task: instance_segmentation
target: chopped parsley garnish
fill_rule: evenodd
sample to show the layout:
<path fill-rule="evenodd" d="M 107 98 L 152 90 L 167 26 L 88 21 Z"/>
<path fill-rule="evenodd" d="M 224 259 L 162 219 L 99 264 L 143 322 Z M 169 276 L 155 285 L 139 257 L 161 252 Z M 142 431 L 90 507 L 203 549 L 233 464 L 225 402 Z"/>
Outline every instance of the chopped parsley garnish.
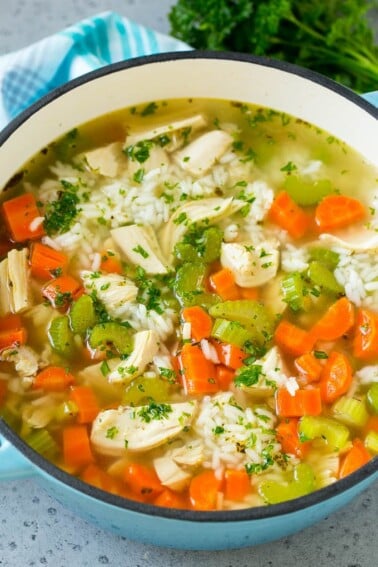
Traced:
<path fill-rule="evenodd" d="M 147 251 L 140 245 L 138 245 L 132 249 L 135 252 L 140 255 L 145 259 L 149 257 L 149 255 Z"/>
<path fill-rule="evenodd" d="M 159 282 L 148 278 L 145 270 L 140 266 L 136 267 L 135 282 L 139 289 L 138 302 L 142 303 L 146 306 L 147 310 L 153 310 L 160 314 L 164 313 L 161 301 L 161 291 L 159 287 Z"/>
<path fill-rule="evenodd" d="M 328 358 L 328 354 L 327 353 L 323 351 L 319 351 L 315 350 L 313 353 L 315 358 L 320 359 L 326 359 Z"/>
<path fill-rule="evenodd" d="M 110 370 L 110 369 L 109 365 L 106 360 L 105 360 L 101 363 L 100 370 L 101 372 L 104 377 L 105 377 L 109 374 Z"/>
<path fill-rule="evenodd" d="M 126 147 L 123 151 L 132 161 L 136 161 L 140 163 L 144 163 L 148 159 L 150 155 L 150 151 L 153 146 L 153 142 L 148 140 L 142 140 L 131 146 Z"/>
<path fill-rule="evenodd" d="M 71 302 L 73 298 L 71 293 L 69 292 L 62 292 L 58 291 L 54 299 L 54 303 L 55 307 L 62 307 L 66 305 L 67 303 Z"/>
<path fill-rule="evenodd" d="M 62 234 L 68 231 L 71 227 L 76 217 L 80 210 L 78 206 L 80 200 L 78 194 L 78 186 L 72 184 L 64 180 L 60 180 L 64 189 L 58 193 L 58 199 L 49 203 L 46 205 L 45 216 L 43 225 L 48 237 L 57 233 Z"/>
<path fill-rule="evenodd" d="M 63 272 L 63 269 L 60 267 L 57 268 L 49 270 L 50 273 L 52 277 L 57 278 L 61 276 Z"/>
<path fill-rule="evenodd" d="M 225 430 L 224 427 L 220 426 L 217 426 L 212 430 L 215 435 L 219 435 L 224 433 Z"/>
<path fill-rule="evenodd" d="M 235 385 L 238 387 L 244 386 L 249 387 L 257 384 L 262 373 L 262 366 L 254 364 L 253 365 L 242 368 L 237 374 L 234 380 Z"/>
<path fill-rule="evenodd" d="M 181 212 L 178 216 L 173 222 L 177 225 L 184 223 L 187 219 L 187 214 L 185 212 Z"/>
<path fill-rule="evenodd" d="M 149 116 L 155 113 L 158 108 L 158 106 L 155 102 L 151 102 L 151 103 L 144 107 L 140 113 L 140 114 L 142 117 Z"/>
<path fill-rule="evenodd" d="M 142 183 L 144 176 L 145 172 L 144 168 L 140 168 L 135 172 L 133 176 L 133 180 L 138 183 Z"/>
<path fill-rule="evenodd" d="M 188 144 L 190 135 L 192 130 L 192 128 L 190 127 L 185 127 L 181 132 L 181 137 L 183 138 L 184 144 L 184 145 Z"/>
<path fill-rule="evenodd" d="M 287 164 L 280 168 L 280 172 L 281 171 L 285 172 L 290 173 L 297 170 L 298 169 L 296 165 L 291 161 L 290 160 Z"/>
<path fill-rule="evenodd" d="M 156 138 L 157 143 L 162 147 L 166 146 L 167 145 L 171 142 L 171 138 L 166 134 L 162 134 Z"/>
<path fill-rule="evenodd" d="M 117 427 L 115 426 L 111 426 L 113 427 L 108 428 L 106 432 L 106 438 L 111 439 L 113 439 L 118 435 L 119 431 Z"/>
<path fill-rule="evenodd" d="M 175 374 L 174 370 L 164 367 L 158 367 L 159 371 L 161 376 L 167 379 L 168 381 L 173 382 L 175 381 Z"/>
<path fill-rule="evenodd" d="M 151 401 L 148 406 L 142 408 L 137 414 L 144 421 L 148 423 L 154 420 L 160 420 L 167 419 L 169 415 L 173 410 L 171 405 L 163 403 L 158 403 Z"/>

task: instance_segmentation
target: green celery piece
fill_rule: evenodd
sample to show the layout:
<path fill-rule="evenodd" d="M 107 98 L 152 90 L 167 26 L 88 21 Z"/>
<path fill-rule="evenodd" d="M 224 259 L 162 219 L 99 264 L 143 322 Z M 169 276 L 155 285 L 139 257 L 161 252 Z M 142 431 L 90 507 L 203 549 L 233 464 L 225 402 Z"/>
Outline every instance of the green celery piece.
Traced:
<path fill-rule="evenodd" d="M 89 343 L 92 348 L 105 347 L 109 343 L 113 344 L 117 351 L 121 354 L 130 354 L 133 347 L 132 338 L 132 334 L 128 328 L 117 322 L 106 322 L 95 325 L 92 330 L 89 337 Z"/>
<path fill-rule="evenodd" d="M 316 438 L 323 438 L 327 441 L 328 445 L 334 449 L 339 450 L 345 446 L 349 439 L 350 433 L 347 427 L 333 419 L 321 416 L 305 416 L 300 419 L 299 426 L 299 434 L 301 441 L 312 440 Z"/>
<path fill-rule="evenodd" d="M 378 432 L 374 431 L 369 431 L 365 438 L 364 443 L 365 446 L 368 450 L 369 451 L 375 455 L 378 455 Z"/>
<path fill-rule="evenodd" d="M 72 400 L 68 400 L 62 402 L 56 409 L 55 416 L 55 420 L 60 423 L 72 420 L 77 416 L 78 410 L 77 406 Z"/>
<path fill-rule="evenodd" d="M 49 339 L 52 347 L 57 353 L 67 358 L 72 357 L 75 350 L 74 336 L 70 326 L 68 316 L 60 316 L 52 320 L 48 332 Z"/>
<path fill-rule="evenodd" d="M 320 262 L 316 261 L 312 261 L 309 265 L 308 272 L 308 276 L 314 285 L 318 286 L 325 291 L 334 294 L 343 294 L 345 290 L 337 281 L 332 271 L 328 269 L 325 265 Z"/>
<path fill-rule="evenodd" d="M 275 504 L 307 495 L 315 490 L 315 477 L 312 469 L 310 465 L 306 463 L 300 463 L 294 467 L 293 479 L 290 483 L 285 483 L 277 481 L 263 481 L 259 483 L 258 488 L 259 495 L 263 498 L 266 503 L 271 504 Z"/>
<path fill-rule="evenodd" d="M 160 378 L 149 378 L 142 376 L 132 381 L 132 382 L 125 391 L 122 397 L 122 404 L 133 406 L 143 405 L 152 400 L 156 402 L 164 402 L 169 398 L 171 387 L 169 382 Z"/>
<path fill-rule="evenodd" d="M 180 242 L 175 245 L 174 250 L 174 254 L 176 258 L 182 262 L 194 262 L 198 261 L 198 255 L 194 247 L 188 243 Z"/>
<path fill-rule="evenodd" d="M 187 306 L 196 304 L 195 296 L 204 291 L 204 282 L 206 271 L 206 266 L 200 262 L 193 263 L 185 263 L 177 270 L 173 288 L 177 297 L 182 305 Z"/>
<path fill-rule="evenodd" d="M 50 459 L 54 458 L 59 452 L 58 445 L 50 434 L 46 429 L 40 429 L 33 431 L 25 437 L 25 441 L 30 447 L 43 456 Z"/>
<path fill-rule="evenodd" d="M 97 320 L 93 300 L 89 295 L 82 295 L 78 300 L 74 301 L 70 309 L 69 315 L 70 319 L 71 327 L 74 333 L 83 336 L 87 334 L 88 330 L 95 325 Z"/>
<path fill-rule="evenodd" d="M 235 321 L 231 321 L 220 318 L 215 319 L 213 327 L 211 332 L 211 336 L 223 342 L 230 343 L 238 346 L 242 348 L 247 340 L 248 341 L 253 340 L 253 334 L 239 323 L 240 322 Z"/>
<path fill-rule="evenodd" d="M 250 340 L 256 342 L 261 345 L 270 341 L 274 331 L 275 324 L 275 320 L 273 315 L 267 307 L 257 301 L 247 300 L 231 300 L 222 302 L 210 307 L 209 312 L 212 317 L 238 322 L 250 332 Z"/>
<path fill-rule="evenodd" d="M 336 401 L 332 407 L 332 414 L 334 418 L 348 426 L 360 428 L 365 425 L 369 417 L 364 400 L 360 400 L 355 398 L 350 398 L 346 396 L 343 396 Z"/>
<path fill-rule="evenodd" d="M 323 198 L 334 191 L 332 184 L 329 179 L 325 179 L 314 181 L 295 175 L 291 174 L 286 177 L 283 186 L 285 190 L 298 205 L 303 206 L 310 206 L 318 204 Z"/>
<path fill-rule="evenodd" d="M 313 247 L 309 249 L 310 259 L 315 260 L 326 266 L 329 270 L 333 271 L 337 266 L 340 258 L 338 253 L 331 250 L 327 248 L 319 247 Z"/>
<path fill-rule="evenodd" d="M 308 305 L 308 296 L 305 296 L 305 286 L 302 278 L 300 272 L 292 272 L 283 277 L 281 284 L 281 289 L 284 302 L 288 304 L 290 308 L 294 311 L 298 311 L 305 310 Z"/>
<path fill-rule="evenodd" d="M 219 259 L 221 250 L 221 246 L 223 238 L 223 234 L 221 230 L 217 227 L 211 227 L 204 232 L 204 250 L 202 256 L 204 263 L 211 263 Z"/>
<path fill-rule="evenodd" d="M 367 393 L 367 401 L 371 410 L 376 414 L 378 414 L 378 383 L 373 383 L 370 387 Z"/>

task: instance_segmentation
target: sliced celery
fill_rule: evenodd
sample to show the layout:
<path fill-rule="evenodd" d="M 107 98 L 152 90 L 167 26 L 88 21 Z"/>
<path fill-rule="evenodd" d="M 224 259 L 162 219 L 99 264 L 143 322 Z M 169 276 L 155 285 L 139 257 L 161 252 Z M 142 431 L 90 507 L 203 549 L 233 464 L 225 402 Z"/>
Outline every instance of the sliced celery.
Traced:
<path fill-rule="evenodd" d="M 89 344 L 94 349 L 101 347 L 104 348 L 111 343 L 120 354 L 130 354 L 133 348 L 132 339 L 132 334 L 129 328 L 126 327 L 119 323 L 113 322 L 107 322 L 105 323 L 97 324 L 92 330 L 89 337 Z"/>
<path fill-rule="evenodd" d="M 375 455 L 378 455 L 378 432 L 374 431 L 369 431 L 365 438 L 364 443 L 365 446 L 368 450 L 369 451 Z"/>
<path fill-rule="evenodd" d="M 299 426 L 299 434 L 301 441 L 312 440 L 316 438 L 322 438 L 326 440 L 329 446 L 337 450 L 343 449 L 349 439 L 350 432 L 346 426 L 333 419 L 321 416 L 305 416 L 300 419 Z"/>
<path fill-rule="evenodd" d="M 204 233 L 204 239 L 203 243 L 204 249 L 202 255 L 203 261 L 206 263 L 210 263 L 216 261 L 220 256 L 221 246 L 223 238 L 223 234 L 221 230 L 217 227 L 209 227 Z"/>
<path fill-rule="evenodd" d="M 78 407 L 72 400 L 68 400 L 61 403 L 56 409 L 55 413 L 55 417 L 56 421 L 61 422 L 65 422 L 71 420 L 76 416 L 78 412 Z"/>
<path fill-rule="evenodd" d="M 309 251 L 311 259 L 320 262 L 328 268 L 333 271 L 337 267 L 339 260 L 339 254 L 327 248 L 317 247 L 312 247 Z"/>
<path fill-rule="evenodd" d="M 292 272 L 283 277 L 281 284 L 281 290 L 284 302 L 287 303 L 292 310 L 295 311 L 305 310 L 308 305 L 308 296 L 305 295 L 305 287 L 304 282 L 300 273 L 298 272 Z"/>
<path fill-rule="evenodd" d="M 122 398 L 122 403 L 125 405 L 137 406 L 146 403 L 151 400 L 158 402 L 164 402 L 169 398 L 171 387 L 169 382 L 160 378 L 149 378 L 141 376 L 135 379 L 125 391 Z"/>
<path fill-rule="evenodd" d="M 211 316 L 240 323 L 244 327 L 250 332 L 250 336 L 249 340 L 254 341 L 261 345 L 271 340 L 274 331 L 275 321 L 274 316 L 267 307 L 257 301 L 247 300 L 239 300 L 231 301 L 222 302 L 210 307 L 209 312 Z"/>
<path fill-rule="evenodd" d="M 246 341 L 249 341 L 253 339 L 251 332 L 244 327 L 237 321 L 229 321 L 225 319 L 217 318 L 214 322 L 213 328 L 212 329 L 211 336 L 223 342 L 230 343 L 238 346 L 243 347 Z"/>
<path fill-rule="evenodd" d="M 94 326 L 96 322 L 96 315 L 93 300 L 89 295 L 82 295 L 79 299 L 72 304 L 69 315 L 70 319 L 71 327 L 74 333 L 83 336 L 85 336 L 88 330 Z"/>
<path fill-rule="evenodd" d="M 174 254 L 176 258 L 182 262 L 193 262 L 198 261 L 198 256 L 194 246 L 188 243 L 180 242 L 175 245 L 174 250 Z"/>
<path fill-rule="evenodd" d="M 49 339 L 52 347 L 57 353 L 67 358 L 72 357 L 75 350 L 74 336 L 70 326 L 68 316 L 61 316 L 52 320 L 48 332 Z"/>
<path fill-rule="evenodd" d="M 325 291 L 336 294 L 344 294 L 344 289 L 337 281 L 332 271 L 328 269 L 325 265 L 320 262 L 316 261 L 312 261 L 309 265 L 308 272 L 308 276 L 312 282 L 314 284 L 318 286 Z"/>
<path fill-rule="evenodd" d="M 32 447 L 35 451 L 48 458 L 53 458 L 59 451 L 58 445 L 46 429 L 38 429 L 40 430 L 35 430 L 25 437 L 25 442 Z"/>
<path fill-rule="evenodd" d="M 359 428 L 365 425 L 369 417 L 364 400 L 343 396 L 336 401 L 332 407 L 332 413 L 335 418 L 346 425 Z"/>
<path fill-rule="evenodd" d="M 306 463 L 300 463 L 294 467 L 293 479 L 291 482 L 287 483 L 276 481 L 262 481 L 258 486 L 258 492 L 267 504 L 274 504 L 303 496 L 310 493 L 315 490 L 315 475 L 310 465 Z"/>
<path fill-rule="evenodd" d="M 371 410 L 376 414 L 378 414 L 378 383 L 373 383 L 370 387 L 367 393 L 367 401 Z"/>
<path fill-rule="evenodd" d="M 205 291 L 204 290 L 204 282 L 206 271 L 206 266 L 200 262 L 193 263 L 185 263 L 177 270 L 174 285 L 174 290 L 181 304 L 185 306 L 194 305 L 196 302 L 195 296 Z"/>
<path fill-rule="evenodd" d="M 315 205 L 321 201 L 324 197 L 333 192 L 333 187 L 331 181 L 327 179 L 323 179 L 314 181 L 300 176 L 291 174 L 292 175 L 287 175 L 283 185 L 285 190 L 298 205 L 307 206 Z"/>

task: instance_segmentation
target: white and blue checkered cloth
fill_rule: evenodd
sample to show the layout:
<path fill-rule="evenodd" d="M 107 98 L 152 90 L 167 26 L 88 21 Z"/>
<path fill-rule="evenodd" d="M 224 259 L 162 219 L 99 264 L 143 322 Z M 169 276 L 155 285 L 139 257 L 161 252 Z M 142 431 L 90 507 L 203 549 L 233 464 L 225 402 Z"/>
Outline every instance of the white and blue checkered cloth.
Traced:
<path fill-rule="evenodd" d="M 108 64 L 139 56 L 171 51 L 183 51 L 191 49 L 182 42 L 149 29 L 111 12 L 106 12 L 80 22 L 54 35 L 16 52 L 0 56 L 0 129 L 24 109 L 51 90 L 80 75 Z"/>

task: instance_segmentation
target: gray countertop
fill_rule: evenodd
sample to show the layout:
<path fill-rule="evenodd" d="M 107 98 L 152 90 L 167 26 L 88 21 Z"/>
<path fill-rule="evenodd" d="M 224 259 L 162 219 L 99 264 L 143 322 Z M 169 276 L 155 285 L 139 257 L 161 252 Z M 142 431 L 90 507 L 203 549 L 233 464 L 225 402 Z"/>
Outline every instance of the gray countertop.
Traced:
<path fill-rule="evenodd" d="M 285 567 L 291 565 L 306 567 L 331 565 L 335 567 L 372 567 L 377 562 L 378 546 L 377 529 L 378 493 L 376 484 L 342 510 L 322 522 L 295 535 L 273 543 L 240 550 L 213 552 L 196 552 L 161 549 L 145 545 L 104 532 L 83 521 L 49 497 L 33 479 L 0 483 L 0 567 L 22 567 L 44 565 L 57 567 L 106 565 L 132 567 L 166 567 L 180 565 L 189 566 L 206 565 L 210 567 L 246 567 L 250 565 L 257 567 Z M 0 0 L 0 55 L 21 48 L 81 19 L 106 10 L 112 10 L 163 32 L 168 32 L 167 13 L 174 1 L 165 0 Z"/>

